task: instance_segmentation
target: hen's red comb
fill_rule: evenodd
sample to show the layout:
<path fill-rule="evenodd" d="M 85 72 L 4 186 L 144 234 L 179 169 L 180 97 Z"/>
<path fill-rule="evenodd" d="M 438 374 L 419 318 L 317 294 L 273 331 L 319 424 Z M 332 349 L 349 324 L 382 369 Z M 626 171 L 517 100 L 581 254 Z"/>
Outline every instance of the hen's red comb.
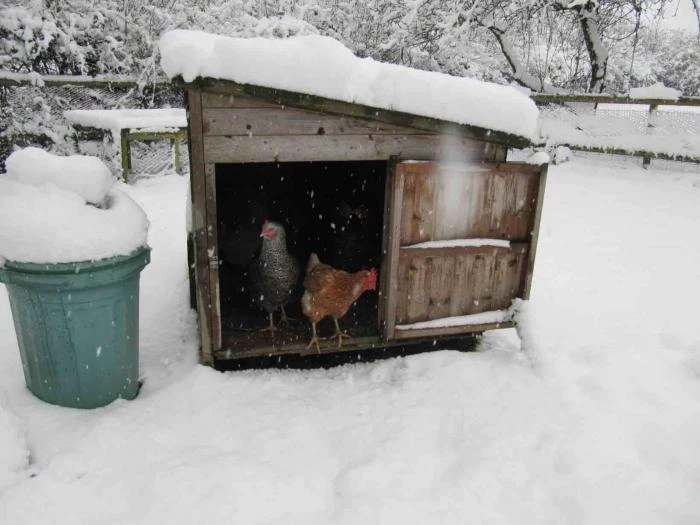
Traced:
<path fill-rule="evenodd" d="M 368 283 L 370 288 L 373 289 L 375 288 L 377 283 L 378 277 L 378 273 L 376 268 L 371 268 L 369 271 Z"/>

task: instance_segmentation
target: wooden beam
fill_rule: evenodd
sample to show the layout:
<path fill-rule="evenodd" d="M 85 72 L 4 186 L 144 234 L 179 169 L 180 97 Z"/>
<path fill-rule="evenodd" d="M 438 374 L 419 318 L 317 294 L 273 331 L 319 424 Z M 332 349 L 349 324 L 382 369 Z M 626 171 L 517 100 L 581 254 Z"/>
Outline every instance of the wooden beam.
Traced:
<path fill-rule="evenodd" d="M 235 136 L 204 136 L 204 145 L 207 162 L 226 163 L 267 162 L 339 161 L 382 161 L 392 157 L 419 160 L 434 160 L 440 148 L 440 137 L 435 135 L 308 135 L 306 136 L 260 136 L 245 137 Z M 463 138 L 460 144 L 465 153 L 477 162 L 482 161 L 483 149 L 482 144 Z"/>
<path fill-rule="evenodd" d="M 640 98 L 631 98 L 628 96 L 623 96 L 600 94 L 538 94 L 531 94 L 529 98 L 538 103 L 586 103 L 597 104 L 601 103 L 622 104 L 657 105 L 672 106 L 700 106 L 700 97 L 680 97 L 676 99 Z"/>
<path fill-rule="evenodd" d="M 385 222 L 387 229 L 383 234 L 390 236 L 387 242 L 388 252 L 381 255 L 387 259 L 385 274 L 382 278 L 386 281 L 381 290 L 388 297 L 384 300 L 386 325 L 384 335 L 387 341 L 395 338 L 396 315 L 398 296 L 398 275 L 400 248 L 402 203 L 404 191 L 405 178 L 403 169 L 399 165 L 395 165 L 389 176 L 391 180 L 389 202 L 390 219 Z"/>
<path fill-rule="evenodd" d="M 529 243 L 528 258 L 525 268 L 525 274 L 519 296 L 524 299 L 529 299 L 534 271 L 534 267 L 539 235 L 540 225 L 545 193 L 548 165 L 542 165 L 541 170 L 538 188 L 538 192 L 535 210 L 531 220 L 530 232 L 531 232 Z"/>
<path fill-rule="evenodd" d="M 129 169 L 131 164 L 130 155 L 130 148 L 128 134 L 128 129 L 122 129 L 120 133 L 120 156 L 122 176 L 124 182 L 128 182 Z"/>
<path fill-rule="evenodd" d="M 190 152 L 191 195 L 192 199 L 192 235 L 194 243 L 195 261 L 195 278 L 197 301 L 197 308 L 199 316 L 200 351 L 200 359 L 202 363 L 213 364 L 213 359 L 211 333 L 211 290 L 210 292 L 207 223 L 206 174 L 202 126 L 201 93 L 195 86 L 187 90 L 187 99 L 189 122 L 189 134 L 188 141 Z"/>
<path fill-rule="evenodd" d="M 208 282 L 210 297 L 209 317 L 210 321 L 210 342 L 213 353 L 221 348 L 222 340 L 222 326 L 220 299 L 219 276 L 218 226 L 217 215 L 216 184 L 216 166 L 212 163 L 205 163 L 206 222 L 208 270 Z"/>
<path fill-rule="evenodd" d="M 700 163 L 700 157 L 696 156 L 676 155 L 650 151 L 646 150 L 636 150 L 612 147 L 607 147 L 589 146 L 569 144 L 564 144 L 572 150 L 592 153 L 613 154 L 646 158 L 650 160 L 655 159 L 694 163 Z"/>
<path fill-rule="evenodd" d="M 0 86 L 35 86 L 39 87 L 48 86 L 62 86 L 69 85 L 89 87 L 118 87 L 126 89 L 137 87 L 140 79 L 133 77 L 129 77 L 110 75 L 85 76 L 71 75 L 41 75 L 25 73 L 14 73 L 4 71 L 0 73 Z M 149 81 L 147 85 L 167 85 L 172 84 L 170 80 L 166 78 L 157 78 Z"/>
<path fill-rule="evenodd" d="M 387 164 L 384 193 L 383 216 L 383 220 L 381 237 L 382 241 L 381 263 L 379 277 L 378 316 L 377 320 L 379 333 L 386 336 L 387 328 L 388 305 L 390 274 L 389 256 L 391 243 L 393 238 L 391 224 L 391 219 L 394 182 L 394 177 L 395 167 L 398 160 L 392 156 Z"/>

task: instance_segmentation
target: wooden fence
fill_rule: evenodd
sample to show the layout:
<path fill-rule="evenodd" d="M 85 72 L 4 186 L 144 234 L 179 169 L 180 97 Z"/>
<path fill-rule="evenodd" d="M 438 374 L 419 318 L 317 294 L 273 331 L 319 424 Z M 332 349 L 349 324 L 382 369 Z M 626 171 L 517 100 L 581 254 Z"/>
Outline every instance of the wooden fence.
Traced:
<path fill-rule="evenodd" d="M 601 104 L 626 105 L 639 105 L 648 106 L 647 121 L 647 130 L 649 134 L 653 133 L 661 106 L 692 107 L 700 107 L 700 97 L 680 97 L 676 99 L 641 98 L 631 98 L 627 96 L 616 96 L 604 94 L 541 94 L 537 93 L 530 96 L 538 105 L 547 104 L 555 104 L 562 105 L 580 103 L 591 104 L 595 110 Z M 633 156 L 642 158 L 644 167 L 649 166 L 652 159 L 657 159 L 696 163 L 700 163 L 700 154 L 685 155 L 654 151 L 648 149 L 598 145 L 594 146 L 567 143 L 566 146 L 573 150 L 587 152 Z M 700 113 L 698 113 L 698 121 L 700 121 Z M 697 140 L 700 144 L 700 135 Z"/>

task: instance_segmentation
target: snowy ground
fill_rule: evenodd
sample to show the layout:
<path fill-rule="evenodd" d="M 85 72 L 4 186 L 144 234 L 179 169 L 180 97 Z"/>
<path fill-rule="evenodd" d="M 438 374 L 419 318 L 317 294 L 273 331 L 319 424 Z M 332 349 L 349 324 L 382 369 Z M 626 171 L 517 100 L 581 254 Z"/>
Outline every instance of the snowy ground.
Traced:
<path fill-rule="evenodd" d="M 532 297 L 520 316 L 522 343 L 513 329 L 486 334 L 476 353 L 441 352 L 326 370 L 304 371 L 271 370 L 221 373 L 196 365 L 195 319 L 188 309 L 185 258 L 185 179 L 175 176 L 146 179 L 124 189 L 145 208 L 151 221 L 152 262 L 141 279 L 141 367 L 145 384 L 138 399 L 87 412 L 56 407 L 38 401 L 25 389 L 5 289 L 0 289 L 0 523 L 5 524 L 324 524 L 393 523 L 620 524 L 700 524 L 700 453 L 700 325 L 697 318 L 700 293 L 700 174 L 644 169 L 632 164 L 579 158 L 550 168 Z"/>

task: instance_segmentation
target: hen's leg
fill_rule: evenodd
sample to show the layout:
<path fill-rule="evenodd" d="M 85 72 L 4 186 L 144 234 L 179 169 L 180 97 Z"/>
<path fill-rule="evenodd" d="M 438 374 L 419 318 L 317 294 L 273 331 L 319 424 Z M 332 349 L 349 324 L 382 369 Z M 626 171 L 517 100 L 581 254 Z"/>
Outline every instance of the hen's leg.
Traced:
<path fill-rule="evenodd" d="M 320 354 L 319 338 L 317 336 L 316 327 L 316 323 L 312 321 L 312 338 L 306 348 L 308 349 L 309 348 L 313 345 L 315 345 L 318 353 Z"/>
<path fill-rule="evenodd" d="M 269 314 L 269 326 L 270 327 L 261 329 L 260 332 L 265 332 L 269 331 L 273 336 L 275 334 L 274 333 L 277 328 L 274 323 L 273 313 L 271 311 Z"/>
<path fill-rule="evenodd" d="M 336 329 L 335 333 L 332 338 L 337 338 L 338 340 L 338 348 L 342 348 L 342 339 L 345 338 L 351 339 L 351 336 L 341 331 L 339 325 L 338 321 L 334 316 L 333 320 L 335 324 L 335 329 Z"/>
<path fill-rule="evenodd" d="M 282 325 L 289 325 L 291 320 L 292 322 L 294 319 L 287 316 L 284 306 L 281 306 L 281 319 L 279 324 Z"/>

